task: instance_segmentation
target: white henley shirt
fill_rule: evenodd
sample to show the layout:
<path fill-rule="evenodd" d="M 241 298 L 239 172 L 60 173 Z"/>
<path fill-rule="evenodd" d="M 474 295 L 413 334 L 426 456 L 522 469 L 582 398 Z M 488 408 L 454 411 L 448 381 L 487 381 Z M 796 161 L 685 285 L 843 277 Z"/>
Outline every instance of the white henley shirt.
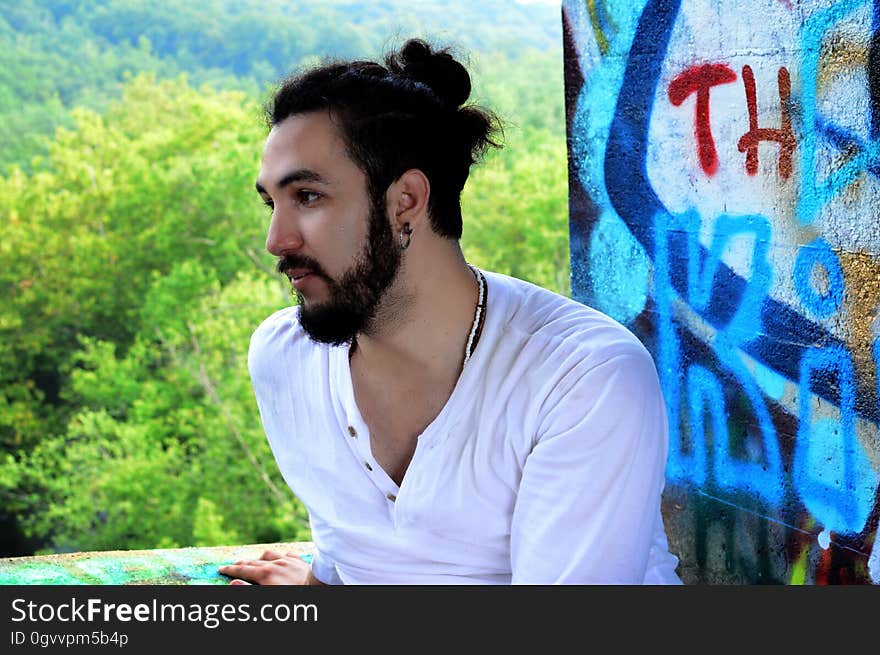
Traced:
<path fill-rule="evenodd" d="M 669 553 L 660 508 L 668 443 L 666 412 L 653 361 L 647 350 L 626 328 L 594 309 L 516 278 L 484 271 L 488 287 L 488 307 L 480 341 L 440 414 L 419 436 L 416 449 L 399 488 L 372 456 L 369 431 L 355 403 L 347 347 L 314 343 L 299 326 L 297 306 L 282 309 L 266 319 L 252 335 L 249 368 L 264 428 L 283 478 L 308 510 L 316 553 L 312 566 L 316 578 L 330 584 L 681 584 L 675 570 L 679 559 Z"/>

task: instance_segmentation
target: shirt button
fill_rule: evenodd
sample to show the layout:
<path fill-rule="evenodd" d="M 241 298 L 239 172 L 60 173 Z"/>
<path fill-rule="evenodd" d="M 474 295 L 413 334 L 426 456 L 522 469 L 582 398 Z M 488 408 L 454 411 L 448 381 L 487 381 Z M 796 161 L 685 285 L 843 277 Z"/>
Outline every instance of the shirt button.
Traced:
<path fill-rule="evenodd" d="M 373 470 L 371 465 L 367 462 L 365 460 L 364 464 L 367 469 L 367 470 L 371 471 Z"/>
<path fill-rule="evenodd" d="M 354 427 L 349 425 L 348 427 L 348 431 L 351 437 L 356 437 L 357 435 L 356 431 Z"/>
<path fill-rule="evenodd" d="M 394 494 L 388 493 L 386 497 L 391 501 L 393 502 L 396 501 L 396 497 Z"/>

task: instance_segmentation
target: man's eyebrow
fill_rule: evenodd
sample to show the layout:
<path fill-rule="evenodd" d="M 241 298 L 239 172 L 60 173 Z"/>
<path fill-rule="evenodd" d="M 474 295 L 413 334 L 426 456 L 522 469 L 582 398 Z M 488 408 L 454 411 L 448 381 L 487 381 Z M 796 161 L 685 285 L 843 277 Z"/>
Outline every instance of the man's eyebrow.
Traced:
<path fill-rule="evenodd" d="M 327 180 L 317 172 L 309 169 L 299 169 L 286 174 L 279 181 L 277 185 L 278 189 L 280 190 L 293 183 L 306 181 L 327 185 Z M 257 191 L 262 194 L 267 193 L 264 187 L 257 181 L 255 185 Z"/>

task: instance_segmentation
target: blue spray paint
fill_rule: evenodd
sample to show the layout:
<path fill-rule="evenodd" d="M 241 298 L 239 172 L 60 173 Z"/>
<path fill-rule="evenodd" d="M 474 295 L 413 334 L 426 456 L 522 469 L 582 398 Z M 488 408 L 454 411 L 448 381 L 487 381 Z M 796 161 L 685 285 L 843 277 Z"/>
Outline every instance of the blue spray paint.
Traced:
<path fill-rule="evenodd" d="M 682 428 L 680 418 L 680 373 L 681 351 L 673 317 L 672 305 L 674 294 L 669 276 L 670 265 L 667 235 L 672 228 L 671 222 L 676 221 L 675 226 L 684 225 L 685 231 L 694 218 L 690 215 L 674 217 L 664 211 L 656 213 L 655 222 L 656 243 L 654 277 L 658 341 L 657 350 L 658 372 L 666 403 L 670 438 L 666 475 L 671 482 L 695 482 L 701 486 L 706 483 L 707 478 L 705 446 L 702 434 L 692 434 L 691 454 L 682 446 Z"/>
<path fill-rule="evenodd" d="M 771 250 L 772 221 L 780 219 L 782 232 L 799 239 L 820 216 L 838 230 L 841 220 L 822 211 L 861 175 L 873 189 L 880 172 L 880 0 L 849 0 L 793 9 L 790 18 L 802 28 L 790 47 L 781 42 L 780 56 L 802 56 L 803 66 L 788 61 L 798 93 L 789 102 L 798 139 L 796 169 L 801 179 L 764 204 L 780 211 L 780 216 L 728 213 L 726 195 L 723 214 L 701 215 L 694 208 L 672 211 L 664 205 L 647 172 L 652 138 L 672 134 L 663 123 L 651 125 L 655 102 L 669 102 L 660 85 L 675 75 L 666 62 L 671 40 L 690 46 L 711 17 L 692 15 L 675 31 L 683 3 L 678 0 L 648 0 L 640 4 L 618 3 L 612 8 L 620 26 L 603 58 L 598 55 L 583 3 L 566 3 L 567 20 L 580 18 L 584 42 L 576 54 L 581 77 L 569 119 L 572 187 L 590 200 L 575 205 L 589 207 L 590 227 L 572 234 L 580 259 L 572 248 L 573 294 L 590 300 L 644 336 L 654 353 L 667 405 L 670 433 L 667 480 L 686 492 L 697 535 L 719 524 L 695 498 L 712 498 L 733 508 L 734 522 L 743 511 L 777 524 L 767 530 L 774 557 L 782 561 L 780 537 L 790 552 L 805 553 L 802 540 L 810 533 L 835 534 L 831 568 L 840 567 L 842 546 L 855 554 L 876 526 L 878 477 L 859 437 L 866 429 L 875 435 L 880 391 L 880 382 L 867 377 L 865 364 L 834 331 L 848 326 L 844 272 L 833 247 L 815 234 L 795 244 L 794 260 L 781 248 Z M 870 7 L 873 31 L 868 54 L 870 113 L 867 133 L 844 126 L 833 114 L 831 97 L 817 97 L 820 51 L 836 44 L 835 26 L 859 29 L 852 12 Z M 627 276 L 615 267 L 638 252 L 650 273 Z M 692 188 L 730 193 L 730 179 L 691 179 Z M 792 277 L 774 281 L 773 254 L 785 260 L 777 274 L 793 265 Z M 825 155 L 840 150 L 838 170 L 827 170 Z M 880 369 L 880 340 L 871 345 L 875 366 Z M 701 50 L 692 58 L 698 63 L 712 60 L 713 55 Z M 684 536 L 699 554 L 700 536 Z M 675 52 L 675 66 L 687 66 L 681 52 Z M 687 563 L 704 566 L 705 553 Z M 798 193 L 787 214 L 788 192 Z M 750 180 L 745 187 L 753 192 L 760 187 Z"/>
<path fill-rule="evenodd" d="M 649 271 L 647 256 L 618 216 L 612 211 L 605 211 L 592 231 L 588 254 L 589 272 L 593 293 L 592 298 L 596 307 L 620 322 L 625 324 L 631 321 L 644 309 L 648 294 L 647 284 Z"/>
<path fill-rule="evenodd" d="M 856 437 L 854 421 L 855 390 L 853 364 L 847 351 L 840 347 L 814 348 L 806 352 L 801 363 L 799 406 L 799 423 L 794 460 L 793 480 L 802 502 L 819 523 L 832 532 L 858 532 L 864 524 L 871 509 L 878 484 L 878 478 Z M 840 420 L 825 418 L 813 419 L 811 385 L 814 377 L 833 377 L 841 390 Z"/>
<path fill-rule="evenodd" d="M 651 186 L 646 170 L 648 130 L 654 99 L 671 33 L 681 3 L 675 0 L 649 0 L 637 24 L 631 51 L 627 62 L 605 148 L 605 190 L 610 203 L 646 252 L 655 252 L 653 228 L 658 212 L 667 212 Z M 804 317 L 787 305 L 768 297 L 760 307 L 761 332 L 742 346 L 744 351 L 768 367 L 789 379 L 798 380 L 798 363 L 807 343 L 823 343 L 843 346 L 842 342 L 826 329 Z M 727 326 L 742 306 L 754 312 L 754 304 L 749 300 L 743 303 L 743 296 L 749 289 L 748 283 L 724 264 L 719 264 L 713 276 L 712 301 L 699 313 L 701 318 L 718 330 Z M 684 248 L 674 243 L 669 245 L 669 280 L 673 289 L 683 296 L 687 294 L 687 261 L 702 263 L 710 255 L 700 244 L 698 257 L 681 258 Z M 840 400 L 837 387 L 819 382 L 813 392 L 836 405 Z M 877 419 L 877 402 L 859 405 L 858 411 L 871 420 Z M 574 129 L 589 132 L 587 127 L 577 122 Z"/>
<path fill-rule="evenodd" d="M 760 331 L 761 319 L 761 308 L 768 294 L 772 281 L 772 268 L 767 258 L 771 235 L 771 228 L 767 219 L 757 215 L 735 216 L 724 214 L 716 219 L 713 239 L 709 253 L 700 272 L 696 271 L 699 253 L 695 244 L 689 247 L 689 259 L 690 269 L 688 275 L 689 301 L 692 308 L 702 314 L 708 311 L 713 301 L 720 303 L 729 301 L 712 295 L 717 291 L 715 280 L 721 266 L 721 258 L 728 243 L 738 235 L 749 235 L 754 237 L 752 259 L 752 271 L 747 281 L 738 306 L 724 329 L 733 344 L 740 345 L 756 337 Z"/>
<path fill-rule="evenodd" d="M 712 279 L 719 269 L 721 256 L 730 240 L 741 234 L 753 235 L 752 272 L 742 297 L 744 306 L 738 308 L 729 324 L 715 334 L 713 348 L 718 358 L 719 367 L 748 401 L 754 414 L 760 445 L 760 455 L 756 462 L 733 454 L 729 444 L 727 404 L 718 379 L 701 365 L 690 365 L 687 370 L 689 419 L 690 453 L 683 448 L 681 434 L 674 434 L 671 439 L 667 475 L 671 480 L 685 480 L 702 486 L 711 478 L 720 489 L 732 492 L 746 492 L 772 505 L 781 502 L 783 489 L 779 482 L 784 473 L 775 430 L 760 389 L 737 352 L 739 345 L 752 339 L 760 332 L 759 309 L 764 302 L 772 279 L 770 266 L 766 256 L 770 237 L 770 224 L 761 216 L 720 216 L 716 224 L 712 250 L 701 266 L 698 260 L 700 217 L 694 210 L 684 214 L 671 216 L 666 212 L 659 212 L 655 220 L 655 294 L 657 309 L 659 370 L 669 411 L 669 420 L 674 432 L 679 427 L 680 371 L 683 365 L 680 342 L 673 319 L 672 305 L 677 296 L 671 284 L 670 236 L 674 236 L 680 247 L 679 261 L 687 272 L 688 295 L 684 300 L 691 308 L 705 306 L 711 302 Z M 704 410 L 709 412 L 713 435 L 712 472 L 707 471 L 708 459 L 704 439 Z"/>
<path fill-rule="evenodd" d="M 844 276 L 837 257 L 825 239 L 820 238 L 800 248 L 795 262 L 794 273 L 795 287 L 801 300 L 807 309 L 820 319 L 830 317 L 838 310 L 843 299 L 844 289 Z M 821 267 L 825 272 L 828 281 L 827 290 L 823 292 L 815 288 L 813 271 L 817 266 Z"/>
<path fill-rule="evenodd" d="M 714 445 L 728 440 L 724 395 L 719 382 L 710 371 L 700 365 L 692 365 L 687 370 L 688 407 L 690 414 L 690 432 L 693 454 L 690 462 L 692 466 L 691 481 L 705 487 L 708 478 L 705 434 L 706 433 L 704 417 L 708 409 Z"/>
<path fill-rule="evenodd" d="M 873 115 L 871 126 L 871 140 L 846 160 L 844 164 L 821 181 L 816 179 L 819 128 L 824 124 L 826 133 L 829 129 L 828 121 L 820 115 L 817 106 L 818 65 L 823 36 L 830 29 L 858 8 L 866 5 L 866 0 L 842 0 L 829 8 L 810 17 L 805 23 L 801 35 L 804 58 L 801 70 L 802 87 L 801 104 L 803 126 L 800 145 L 801 184 L 797 208 L 797 219 L 804 225 L 812 224 L 822 207 L 848 186 L 865 171 L 880 165 L 880 148 L 876 139 Z M 873 14 L 876 26 L 878 9 L 875 2 Z M 872 83 L 876 84 L 876 78 L 872 78 Z"/>
<path fill-rule="evenodd" d="M 760 450 L 759 457 L 754 460 L 735 456 L 731 451 L 728 439 L 716 440 L 714 444 L 714 466 L 716 482 L 720 488 L 730 492 L 744 492 L 760 499 L 774 507 L 778 507 L 783 498 L 785 473 L 779 448 L 777 435 L 765 402 L 758 386 L 740 357 L 736 343 L 728 339 L 727 332 L 721 332 L 716 335 L 715 346 L 719 361 L 725 370 L 730 372 L 747 400 L 755 417 Z"/>
<path fill-rule="evenodd" d="M 869 47 L 868 60 L 868 68 L 869 88 L 871 117 L 869 134 L 871 139 L 875 141 L 880 140 L 880 0 L 874 0 L 872 8 L 872 35 Z M 879 167 L 875 166 L 872 170 L 877 176 Z"/>

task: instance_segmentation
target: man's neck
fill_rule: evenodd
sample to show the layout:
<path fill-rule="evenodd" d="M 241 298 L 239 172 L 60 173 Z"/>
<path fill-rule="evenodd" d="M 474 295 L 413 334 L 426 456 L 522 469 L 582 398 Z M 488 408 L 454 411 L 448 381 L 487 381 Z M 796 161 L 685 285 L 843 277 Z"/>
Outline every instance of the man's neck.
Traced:
<path fill-rule="evenodd" d="M 368 334 L 357 335 L 357 347 L 351 359 L 364 371 L 369 371 L 370 375 L 446 380 L 456 381 L 461 371 L 467 342 L 474 321 L 478 292 L 477 282 L 457 247 L 441 251 L 431 258 L 410 259 L 402 269 L 394 288 L 390 289 L 377 313 L 375 329 Z"/>

